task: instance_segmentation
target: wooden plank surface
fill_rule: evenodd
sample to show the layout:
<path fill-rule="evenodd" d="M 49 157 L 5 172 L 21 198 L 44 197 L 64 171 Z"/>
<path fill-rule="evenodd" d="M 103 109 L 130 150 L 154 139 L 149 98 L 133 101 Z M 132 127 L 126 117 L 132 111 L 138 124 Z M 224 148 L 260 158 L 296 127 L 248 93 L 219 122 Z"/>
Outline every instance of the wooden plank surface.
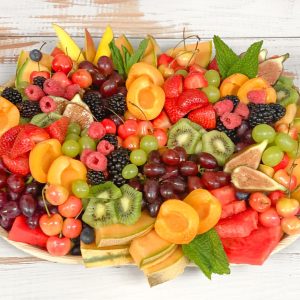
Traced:
<path fill-rule="evenodd" d="M 265 47 L 269 50 L 270 55 L 290 52 L 290 59 L 285 63 L 286 69 L 299 76 L 296 83 L 300 86 L 300 1 L 294 0 L 254 0 L 250 1 L 242 0 L 181 1 L 177 0 L 128 1 L 120 0 L 13 0 L 7 1 L 1 0 L 0 5 L 0 82 L 6 81 L 14 74 L 16 58 L 21 49 L 29 49 L 41 45 L 43 40 L 47 42 L 46 49 L 50 50 L 55 44 L 54 33 L 49 23 L 57 22 L 68 30 L 82 46 L 83 27 L 88 27 L 94 36 L 99 37 L 109 22 L 117 35 L 125 32 L 129 37 L 140 38 L 150 33 L 159 39 L 162 48 L 172 47 L 182 36 L 182 31 L 185 26 L 187 34 L 197 34 L 204 39 L 210 38 L 215 34 L 225 37 L 228 43 L 236 50 L 242 51 L 253 41 L 263 38 Z M 300 240 L 269 259 L 263 267 L 255 267 L 247 266 L 233 267 L 231 276 L 216 277 L 210 282 L 194 269 L 188 269 L 185 274 L 176 280 L 150 290 L 141 272 L 132 267 L 95 269 L 86 269 L 82 266 L 72 266 L 55 264 L 32 257 L 12 247 L 4 241 L 0 239 L 0 297 L 5 300 L 16 299 L 125 299 L 206 299 L 253 299 L 294 299 L 300 295 Z"/>

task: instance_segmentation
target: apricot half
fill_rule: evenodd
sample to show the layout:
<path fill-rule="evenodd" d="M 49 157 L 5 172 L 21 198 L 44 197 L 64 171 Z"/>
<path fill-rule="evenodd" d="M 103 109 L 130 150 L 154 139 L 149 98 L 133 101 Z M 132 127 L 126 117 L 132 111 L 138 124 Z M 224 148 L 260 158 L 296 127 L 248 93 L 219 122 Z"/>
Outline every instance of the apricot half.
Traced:
<path fill-rule="evenodd" d="M 265 104 L 266 103 L 276 103 L 277 94 L 274 88 L 270 86 L 266 80 L 260 77 L 259 77 L 248 80 L 239 88 L 237 95 L 240 101 L 246 104 L 247 104 L 251 101 L 248 97 L 248 93 L 252 91 L 258 91 L 262 90 L 266 92 Z"/>
<path fill-rule="evenodd" d="M 18 110 L 16 106 L 6 99 L 0 96 L 0 137 L 1 137 L 3 133 L 4 133 L 11 128 L 19 124 L 20 116 L 19 110 Z"/>
<path fill-rule="evenodd" d="M 142 75 L 133 82 L 130 86 L 127 95 L 127 105 L 129 112 L 137 118 L 141 120 L 151 120 L 156 118 L 161 112 L 164 106 L 165 100 L 165 95 L 163 90 L 160 86 L 153 84 L 152 80 L 146 75 Z"/>
<path fill-rule="evenodd" d="M 51 165 L 48 172 L 47 181 L 48 183 L 53 184 L 61 185 L 71 191 L 71 186 L 73 181 L 78 180 L 86 180 L 86 176 L 87 172 L 86 168 L 83 163 L 78 160 L 65 156 L 60 156 L 54 160 Z"/>
<path fill-rule="evenodd" d="M 50 139 L 39 143 L 31 150 L 29 157 L 29 164 L 31 173 L 33 178 L 37 181 L 43 183 L 47 183 L 47 175 L 50 167 L 53 161 L 57 158 L 62 155 L 61 149 L 61 145 L 58 140 L 54 139 Z"/>
<path fill-rule="evenodd" d="M 128 74 L 128 77 L 126 81 L 126 86 L 127 90 L 128 90 L 133 82 L 139 77 L 144 75 L 148 76 L 148 77 L 154 85 L 158 86 L 162 86 L 164 82 L 164 79 L 162 75 L 158 69 L 152 65 L 149 64 L 144 62 L 141 62 L 134 64 L 131 68 Z"/>
<path fill-rule="evenodd" d="M 221 97 L 224 97 L 230 95 L 234 95 L 236 96 L 240 87 L 247 81 L 250 79 L 245 75 L 240 73 L 236 73 L 231 75 L 222 81 L 222 83 L 220 87 L 220 91 Z"/>

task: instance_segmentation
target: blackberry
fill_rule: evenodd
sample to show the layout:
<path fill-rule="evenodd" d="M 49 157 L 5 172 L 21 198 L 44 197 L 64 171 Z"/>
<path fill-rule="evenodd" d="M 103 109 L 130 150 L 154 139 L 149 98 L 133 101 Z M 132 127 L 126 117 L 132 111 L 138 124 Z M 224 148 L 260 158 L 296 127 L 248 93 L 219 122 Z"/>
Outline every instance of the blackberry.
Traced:
<path fill-rule="evenodd" d="M 103 173 L 101 172 L 96 171 L 89 169 L 87 173 L 87 182 L 92 185 L 96 185 L 101 184 L 105 182 L 105 177 Z"/>
<path fill-rule="evenodd" d="M 46 78 L 42 76 L 38 76 L 33 79 L 33 84 L 38 86 L 42 89 L 43 89 L 43 85 L 46 80 Z"/>
<path fill-rule="evenodd" d="M 107 107 L 115 113 L 123 116 L 124 115 L 126 110 L 127 110 L 126 101 L 126 99 L 124 95 L 120 94 L 116 94 L 106 99 L 106 103 Z"/>
<path fill-rule="evenodd" d="M 98 93 L 94 92 L 87 92 L 89 93 L 85 93 L 83 97 L 83 101 L 88 105 L 91 111 L 91 112 L 98 121 L 100 121 L 102 120 L 106 117 L 107 113 L 103 100 Z"/>
<path fill-rule="evenodd" d="M 285 107 L 284 107 L 279 104 L 254 104 L 252 103 L 248 105 L 250 112 L 249 119 L 249 123 L 252 128 L 260 124 L 273 124 L 284 116 L 286 111 Z"/>
<path fill-rule="evenodd" d="M 228 129 L 225 127 L 220 119 L 221 118 L 217 118 L 216 129 L 221 132 L 223 132 L 234 142 L 236 142 L 238 138 L 237 135 L 237 128 L 233 129 Z"/>
<path fill-rule="evenodd" d="M 118 148 L 118 140 L 116 135 L 112 134 L 106 134 L 102 139 L 102 140 L 106 140 L 107 141 L 115 147 L 115 149 Z"/>
<path fill-rule="evenodd" d="M 22 96 L 19 91 L 11 87 L 6 87 L 3 91 L 1 95 L 3 97 L 15 105 L 22 102 Z"/>
<path fill-rule="evenodd" d="M 18 108 L 20 112 L 21 117 L 26 118 L 31 118 L 36 115 L 42 112 L 40 108 L 39 103 L 38 101 L 33 101 L 25 100 L 17 105 Z"/>
<path fill-rule="evenodd" d="M 234 106 L 234 108 L 237 106 L 240 100 L 239 99 L 237 96 L 230 95 L 223 97 L 220 99 L 218 100 L 221 101 L 226 99 L 227 100 L 231 100 Z"/>

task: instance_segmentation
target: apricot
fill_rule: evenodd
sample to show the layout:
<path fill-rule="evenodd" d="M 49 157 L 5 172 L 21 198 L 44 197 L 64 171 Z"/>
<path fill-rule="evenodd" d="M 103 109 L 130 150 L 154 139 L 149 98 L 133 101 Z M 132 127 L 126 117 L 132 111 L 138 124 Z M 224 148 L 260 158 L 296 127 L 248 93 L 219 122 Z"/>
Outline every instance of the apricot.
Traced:
<path fill-rule="evenodd" d="M 127 95 L 127 105 L 129 112 L 137 118 L 141 120 L 151 120 L 156 118 L 161 112 L 164 106 L 165 100 L 165 95 L 163 90 L 160 86 L 153 84 L 152 80 L 146 75 L 142 75 L 133 82 L 130 86 Z"/>
<path fill-rule="evenodd" d="M 155 230 L 158 235 L 163 239 L 172 243 L 179 244 L 187 244 L 193 240 L 197 234 L 199 225 L 199 217 L 197 211 L 192 207 L 186 203 L 180 200 L 175 199 L 171 199 L 166 201 L 161 205 L 155 224 Z"/>
<path fill-rule="evenodd" d="M 0 137 L 1 137 L 3 133 L 4 133 L 11 128 L 19 124 L 20 116 L 19 110 L 18 110 L 16 106 L 6 99 L 0 96 Z"/>
<path fill-rule="evenodd" d="M 164 82 L 164 79 L 160 71 L 155 67 L 154 66 L 144 62 L 140 62 L 135 64 L 131 67 L 131 68 L 128 74 L 128 77 L 126 81 L 126 86 L 127 90 L 128 90 L 132 83 L 139 77 L 144 75 L 148 76 L 148 77 L 154 85 L 158 86 L 162 86 Z"/>
<path fill-rule="evenodd" d="M 86 176 L 87 172 L 86 168 L 82 162 L 78 160 L 65 156 L 60 156 L 54 160 L 51 165 L 48 172 L 47 178 L 47 182 L 51 184 L 61 185 L 71 191 L 72 182 L 76 180 L 86 180 Z"/>
<path fill-rule="evenodd" d="M 35 180 L 41 183 L 47 183 L 47 175 L 50 167 L 53 161 L 57 158 L 62 155 L 60 142 L 56 139 L 51 139 L 38 143 L 31 151 L 29 157 L 29 165 L 32 176 Z"/>
<path fill-rule="evenodd" d="M 266 92 L 266 96 L 265 103 L 276 103 L 277 95 L 275 89 L 269 85 L 269 83 L 264 79 L 260 77 L 259 77 L 248 80 L 239 88 L 237 95 L 240 101 L 246 104 L 250 102 L 248 98 L 248 93 L 255 90 L 260 91 L 262 90 Z"/>
<path fill-rule="evenodd" d="M 240 73 L 236 73 L 231 75 L 222 81 L 222 83 L 220 87 L 220 91 L 221 97 L 224 97 L 228 95 L 232 95 L 236 96 L 239 89 L 245 82 L 249 80 L 249 78 L 245 75 Z"/>
<path fill-rule="evenodd" d="M 285 124 L 289 126 L 293 122 L 295 117 L 296 117 L 297 111 L 297 104 L 293 103 L 286 106 L 286 110 L 285 114 L 281 119 L 276 122 L 275 127 L 277 127 L 281 124 Z"/>
<path fill-rule="evenodd" d="M 220 201 L 215 197 L 208 191 L 203 189 L 196 189 L 190 193 L 183 201 L 195 209 L 199 217 L 199 224 L 197 234 L 201 234 L 206 232 L 215 226 L 219 220 L 221 216 L 222 209 Z"/>

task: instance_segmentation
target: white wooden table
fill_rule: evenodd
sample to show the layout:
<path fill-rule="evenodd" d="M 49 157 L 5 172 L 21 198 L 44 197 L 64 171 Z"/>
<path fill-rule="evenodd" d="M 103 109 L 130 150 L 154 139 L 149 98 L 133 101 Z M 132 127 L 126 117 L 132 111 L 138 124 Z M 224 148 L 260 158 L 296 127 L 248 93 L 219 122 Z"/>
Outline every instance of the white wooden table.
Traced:
<path fill-rule="evenodd" d="M 82 42 L 83 28 L 88 27 L 94 36 L 100 37 L 106 24 L 110 23 L 117 35 L 124 32 L 130 37 L 139 38 L 148 33 L 160 38 L 159 43 L 165 47 L 174 45 L 181 38 L 183 26 L 188 34 L 199 34 L 203 39 L 211 38 L 215 33 L 225 38 L 235 49 L 242 51 L 254 40 L 264 39 L 264 47 L 268 48 L 270 54 L 281 54 L 289 52 L 291 57 L 286 64 L 287 69 L 297 74 L 300 69 L 300 1 L 296 0 L 231 0 L 190 1 L 168 0 L 137 1 L 111 0 L 0 0 L 0 82 L 7 81 L 15 71 L 16 56 L 21 49 L 36 47 L 46 40 L 48 50 L 54 45 L 53 33 L 50 22 L 58 22 Z M 195 269 L 187 269 L 184 275 L 171 282 L 149 289 L 142 273 L 133 267 L 94 269 L 85 269 L 81 266 L 61 265 L 43 261 L 27 255 L 17 250 L 0 239 L 0 299 L 6 300 L 15 299 L 161 299 L 215 299 L 219 298 L 235 300 L 272 299 L 294 299 L 300 295 L 300 241 L 269 259 L 263 267 L 242 266 L 233 268 L 230 276 L 216 277 L 210 282 Z"/>

